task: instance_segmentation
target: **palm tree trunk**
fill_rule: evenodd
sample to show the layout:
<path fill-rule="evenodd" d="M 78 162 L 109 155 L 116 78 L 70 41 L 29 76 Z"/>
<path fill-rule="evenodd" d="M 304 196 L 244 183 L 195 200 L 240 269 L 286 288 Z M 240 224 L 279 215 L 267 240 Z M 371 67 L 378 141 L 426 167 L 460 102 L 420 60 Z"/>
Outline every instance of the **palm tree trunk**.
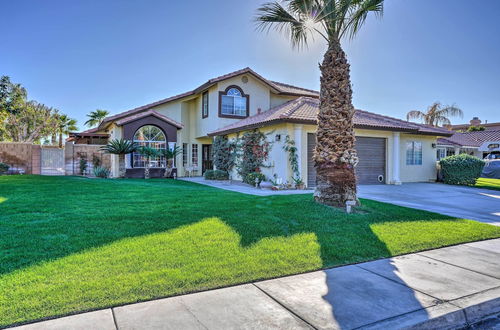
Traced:
<path fill-rule="evenodd" d="M 118 155 L 119 169 L 119 176 L 120 178 L 124 178 L 126 173 L 125 164 L 125 154 L 120 154 Z"/>
<path fill-rule="evenodd" d="M 356 180 L 354 168 L 357 164 L 358 160 L 354 147 L 355 141 L 353 125 L 354 108 L 352 104 L 352 92 L 350 80 L 350 67 L 339 42 L 332 42 L 329 47 L 320 66 L 321 74 L 320 103 L 318 118 L 317 141 L 314 158 L 317 172 L 317 184 L 314 197 L 317 202 L 336 207 L 344 207 L 347 201 L 354 201 L 358 203 L 356 195 Z"/>
<path fill-rule="evenodd" d="M 63 146 L 63 141 L 62 143 L 63 136 L 61 132 L 59 134 L 59 148 L 62 148 Z"/>

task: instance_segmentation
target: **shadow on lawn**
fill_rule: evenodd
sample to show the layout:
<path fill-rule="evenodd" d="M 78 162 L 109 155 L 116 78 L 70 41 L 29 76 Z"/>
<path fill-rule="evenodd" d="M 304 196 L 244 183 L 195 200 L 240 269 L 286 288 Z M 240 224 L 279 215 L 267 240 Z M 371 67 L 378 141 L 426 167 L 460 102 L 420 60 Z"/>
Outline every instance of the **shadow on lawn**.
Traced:
<path fill-rule="evenodd" d="M 358 214 L 347 215 L 340 211 L 316 204 L 309 195 L 297 195 L 264 197 L 245 195 L 182 181 L 150 180 L 103 180 L 72 177 L 48 177 L 22 176 L 0 184 L 0 197 L 8 200 L 0 205 L 0 227 L 3 233 L 0 238 L 3 254 L 0 258 L 0 275 L 45 261 L 59 258 L 91 248 L 100 247 L 121 239 L 171 230 L 181 226 L 198 222 L 203 218 L 217 217 L 221 219 L 237 232 L 241 238 L 240 242 L 243 248 L 266 238 L 289 236 L 300 233 L 313 233 L 318 237 L 324 267 L 391 256 L 399 251 L 390 251 L 386 248 L 387 238 L 381 241 L 380 233 L 374 234 L 371 226 L 381 223 L 402 223 L 412 221 L 438 222 L 454 219 L 446 216 L 365 200 Z"/>
<path fill-rule="evenodd" d="M 4 252 L 0 258 L 0 279 L 12 272 L 27 269 L 47 261 L 54 262 L 80 252 L 108 251 L 109 263 L 113 262 L 113 245 L 129 238 L 141 239 L 171 231 L 182 234 L 175 240 L 163 242 L 167 247 L 174 246 L 182 239 L 182 244 L 176 247 L 181 255 L 203 254 L 203 262 L 211 262 L 213 258 L 223 262 L 231 251 L 223 245 L 230 241 L 235 251 L 245 251 L 233 264 L 243 266 L 236 281 L 229 279 L 227 285 L 349 263 L 381 258 L 405 252 L 391 242 L 391 231 L 380 229 L 385 224 L 400 224 L 413 221 L 432 223 L 452 220 L 454 218 L 365 200 L 358 214 L 347 215 L 342 212 L 316 204 L 309 195 L 297 195 L 262 197 L 245 195 L 181 181 L 100 180 L 96 179 L 35 177 L 24 176 L 0 184 L 0 196 L 7 199 L 0 207 L 0 227 L 4 234 L 0 238 L 0 246 Z M 324 298 L 332 307 L 332 315 L 342 327 L 348 327 L 347 321 L 343 321 L 345 307 L 337 305 L 344 294 L 336 287 L 338 280 L 332 278 L 327 281 L 328 293 Z M 202 267 L 195 272 L 200 276 L 194 290 L 218 286 L 217 281 L 213 283 L 202 277 L 212 274 Z M 153 286 L 151 295 L 141 298 L 141 286 L 144 282 L 139 281 L 126 289 L 137 293 L 131 301 L 162 296 Z M 219 228 L 217 223 L 224 224 L 220 229 L 231 234 L 224 242 L 215 231 L 209 238 L 210 228 Z M 200 231 L 191 231 L 212 216 L 221 219 Z M 152 248 L 159 242 L 152 241 L 140 248 L 145 251 L 134 260 L 148 259 L 148 248 Z M 404 294 L 411 304 L 418 305 L 418 299 L 412 301 L 410 290 Z M 402 232 L 410 242 L 418 233 Z M 173 259 L 170 267 L 180 267 L 182 260 Z M 250 278 L 244 278 L 252 266 L 257 270 Z M 127 248 L 118 255 L 127 256 Z M 229 266 L 227 276 L 233 275 Z M 258 267 L 271 267 L 263 271 Z M 192 273 L 192 269 L 180 270 Z"/>

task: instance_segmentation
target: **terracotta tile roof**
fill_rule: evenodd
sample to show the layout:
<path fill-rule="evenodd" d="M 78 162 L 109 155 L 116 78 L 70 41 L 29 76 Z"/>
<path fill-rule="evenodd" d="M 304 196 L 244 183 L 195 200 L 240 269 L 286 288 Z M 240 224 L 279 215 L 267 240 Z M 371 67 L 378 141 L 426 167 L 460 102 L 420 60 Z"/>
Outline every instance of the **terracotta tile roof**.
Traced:
<path fill-rule="evenodd" d="M 250 74 L 271 87 L 278 94 L 302 96 L 319 97 L 319 92 L 269 80 L 263 77 L 248 67 L 221 76 L 210 79 L 206 82 L 193 90 L 167 98 L 148 104 L 111 116 L 105 118 L 100 126 L 101 129 L 109 122 L 143 111 L 162 104 L 180 99 L 186 97 L 194 95 L 221 81 L 243 74 Z"/>
<path fill-rule="evenodd" d="M 165 116 L 154 110 L 148 110 L 148 111 L 137 113 L 133 115 L 131 115 L 117 121 L 116 120 L 116 125 L 121 126 L 129 122 L 131 122 L 147 116 L 153 116 L 171 124 L 179 129 L 184 127 L 184 125 L 170 118 Z"/>
<path fill-rule="evenodd" d="M 319 100 L 315 98 L 305 97 L 300 97 L 293 100 L 256 115 L 249 117 L 230 125 L 209 133 L 210 136 L 227 134 L 253 128 L 261 127 L 279 122 L 290 122 L 312 124 L 316 124 L 319 107 Z M 394 131 L 408 132 L 416 134 L 421 134 L 441 136 L 450 136 L 454 133 L 444 129 L 410 122 L 357 109 L 354 118 L 354 124 L 355 128 L 379 129 Z"/>
<path fill-rule="evenodd" d="M 438 145 L 449 145 L 463 147 L 477 147 L 481 146 L 484 142 L 491 141 L 500 141 L 500 130 L 489 130 L 487 131 L 483 131 L 460 133 L 454 133 L 452 137 L 442 138 L 438 139 Z"/>
<path fill-rule="evenodd" d="M 192 95 L 196 94 L 195 93 L 194 91 L 190 91 L 185 93 L 180 94 L 164 99 L 132 109 L 112 116 L 106 117 L 101 124 L 100 127 L 104 124 L 115 120 L 118 119 L 140 112 L 144 110 L 147 110 L 155 106 L 169 102 L 175 100 Z"/>

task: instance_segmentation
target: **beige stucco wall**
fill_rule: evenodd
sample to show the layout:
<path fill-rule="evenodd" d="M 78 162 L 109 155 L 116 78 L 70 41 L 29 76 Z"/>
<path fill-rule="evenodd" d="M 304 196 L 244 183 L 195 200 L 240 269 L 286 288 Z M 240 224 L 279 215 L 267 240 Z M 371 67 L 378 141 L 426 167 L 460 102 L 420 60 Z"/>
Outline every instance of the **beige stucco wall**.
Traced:
<path fill-rule="evenodd" d="M 287 123 L 260 128 L 263 133 L 268 134 L 268 139 L 272 144 L 272 149 L 270 153 L 268 162 L 269 167 L 262 168 L 262 172 L 268 177 L 272 177 L 274 173 L 285 181 L 291 182 L 292 173 L 290 166 L 287 153 L 283 151 L 283 147 L 286 134 L 295 141 L 297 146 L 300 151 L 300 162 L 301 176 L 304 182 L 307 182 L 307 134 L 316 132 L 316 125 L 307 125 Z M 400 147 L 399 154 L 400 178 L 402 182 L 423 182 L 434 181 L 436 178 L 436 149 L 432 145 L 436 143 L 436 137 L 431 136 L 404 134 L 400 134 Z M 361 137 L 377 137 L 386 139 L 386 166 L 385 183 L 389 184 L 392 183 L 394 164 L 393 146 L 394 140 L 394 132 L 377 130 L 355 129 L 356 136 Z M 406 165 L 406 143 L 411 141 L 417 141 L 422 143 L 422 150 L 423 154 L 422 165 Z M 275 141 L 276 134 L 281 134 L 281 141 Z M 239 179 L 235 171 L 232 172 L 233 178 Z M 237 134 L 230 134 L 230 138 L 236 138 Z M 299 143 L 297 137 L 302 140 Z M 295 130 L 299 131 L 298 135 Z"/>
<path fill-rule="evenodd" d="M 431 145 L 436 144 L 436 137 L 419 135 L 415 135 L 401 134 L 400 153 L 400 177 L 402 182 L 422 182 L 435 181 L 437 174 L 436 166 L 437 158 L 436 148 Z M 411 141 L 422 142 L 422 165 L 406 165 L 406 144 Z"/>

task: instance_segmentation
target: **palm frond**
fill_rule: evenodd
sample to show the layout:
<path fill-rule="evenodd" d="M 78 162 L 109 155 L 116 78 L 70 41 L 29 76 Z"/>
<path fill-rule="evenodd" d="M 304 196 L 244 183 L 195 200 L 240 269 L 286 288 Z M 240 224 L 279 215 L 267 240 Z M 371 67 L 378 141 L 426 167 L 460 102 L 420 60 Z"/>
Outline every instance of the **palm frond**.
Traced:
<path fill-rule="evenodd" d="M 345 36 L 348 35 L 351 40 L 357 33 L 365 22 L 368 15 L 372 11 L 377 17 L 381 17 L 383 14 L 383 0 L 344 0 L 349 2 L 349 6 L 345 9 L 348 13 L 342 21 L 343 25 L 339 27 L 339 37 L 340 39 Z"/>
<path fill-rule="evenodd" d="M 438 126 L 451 125 L 451 122 L 446 116 L 438 115 L 434 117 L 433 126 Z"/>
<path fill-rule="evenodd" d="M 299 48 L 302 46 L 307 46 L 309 30 L 305 23 L 304 17 L 297 17 L 277 2 L 265 3 L 262 7 L 258 8 L 258 14 L 255 20 L 257 24 L 257 29 L 268 32 L 272 29 L 280 33 L 284 33 L 289 35 L 293 47 Z"/>
<path fill-rule="evenodd" d="M 406 118 L 407 116 L 407 121 L 409 121 L 412 119 L 421 120 L 425 120 L 426 114 L 421 111 L 417 110 L 413 110 L 408 112 Z"/>
<path fill-rule="evenodd" d="M 440 115 L 438 116 L 453 117 L 458 117 L 462 118 L 463 116 L 463 112 L 461 109 L 454 105 L 450 106 L 446 106 L 436 111 L 436 114 Z"/>

